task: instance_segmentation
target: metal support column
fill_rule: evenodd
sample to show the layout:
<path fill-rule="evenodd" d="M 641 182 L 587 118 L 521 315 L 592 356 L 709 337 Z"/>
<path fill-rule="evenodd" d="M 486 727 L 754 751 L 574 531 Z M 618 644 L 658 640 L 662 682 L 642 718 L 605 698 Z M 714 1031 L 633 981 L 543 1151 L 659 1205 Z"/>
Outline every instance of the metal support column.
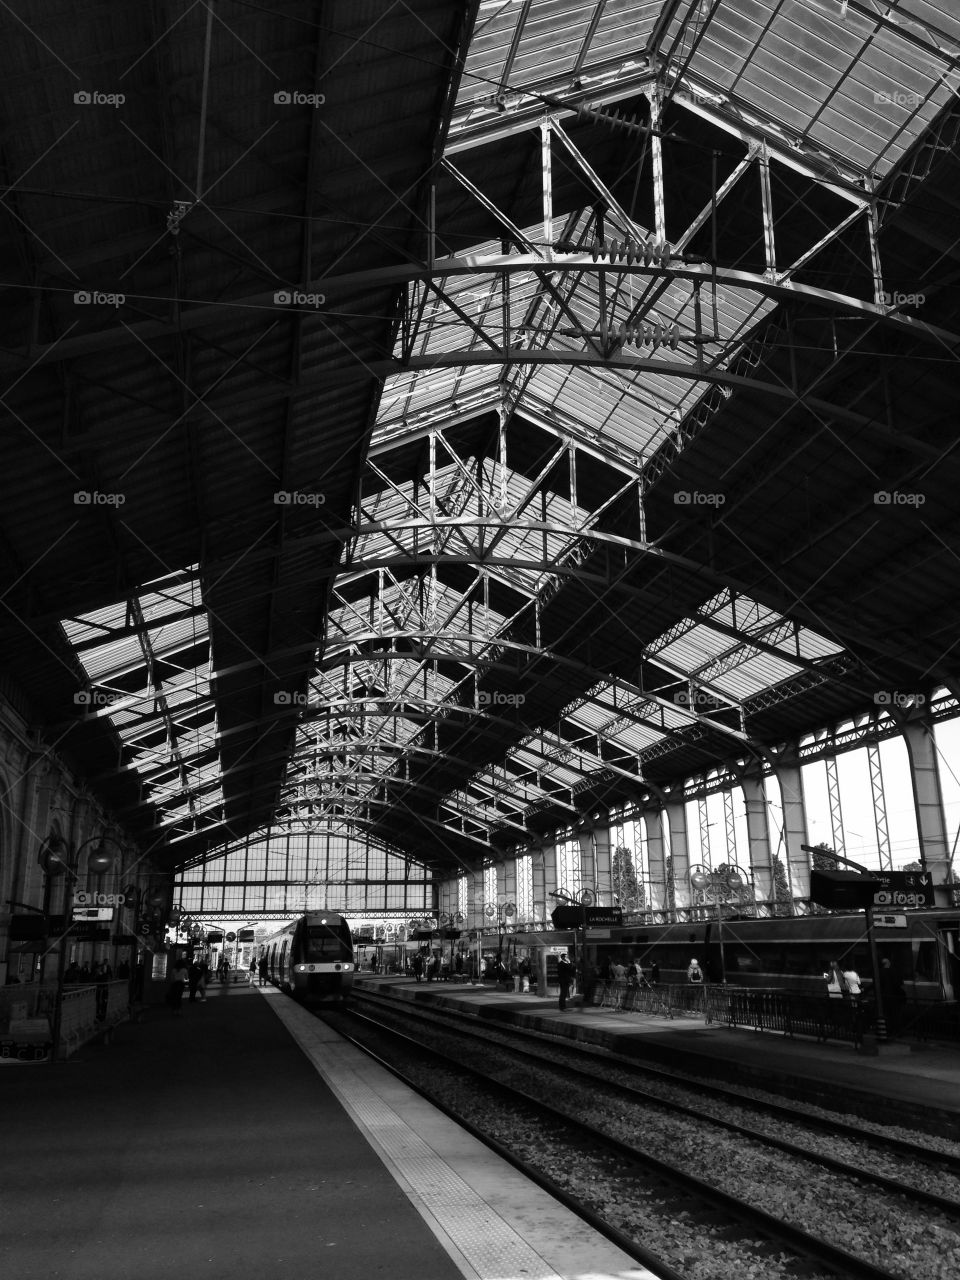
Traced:
<path fill-rule="evenodd" d="M 733 791 L 727 787 L 722 793 L 724 809 L 724 818 L 726 861 L 731 866 L 737 866 L 737 851 L 735 817 L 733 801 Z"/>
<path fill-rule="evenodd" d="M 604 815 L 599 824 L 590 833 L 594 871 L 594 879 L 593 886 L 597 894 L 597 903 L 603 905 L 613 903 L 612 862 L 613 849 L 608 815 Z"/>
<path fill-rule="evenodd" d="M 597 888 L 596 879 L 596 870 L 592 832 L 588 830 L 577 831 L 576 836 L 579 848 L 580 882 L 581 888 L 590 890 L 596 893 Z"/>
<path fill-rule="evenodd" d="M 552 180 L 551 134 L 551 122 L 547 120 L 541 123 L 542 194 L 543 198 L 543 235 L 546 248 L 545 253 L 548 259 L 552 257 L 553 227 Z"/>
<path fill-rule="evenodd" d="M 548 903 L 545 870 L 545 852 L 542 846 L 532 846 L 531 851 L 532 877 L 532 907 L 534 918 L 537 923 L 544 924 L 549 918 Z M 555 889 L 555 884 L 550 887 Z"/>
<path fill-rule="evenodd" d="M 879 744 L 874 741 L 867 745 L 868 762 L 874 818 L 881 870 L 892 870 L 892 855 L 887 818 Z"/>
<path fill-rule="evenodd" d="M 779 761 L 775 767 L 775 774 L 780 787 L 783 818 L 783 835 L 787 859 L 788 879 L 795 908 L 800 900 L 808 900 L 810 892 L 810 857 L 803 846 L 809 843 L 801 767 L 798 761 Z"/>
<path fill-rule="evenodd" d="M 648 908 L 652 913 L 666 913 L 668 906 L 666 879 L 666 840 L 664 828 L 664 810 L 659 809 L 644 809 L 642 814 L 646 836 L 649 899 Z"/>
<path fill-rule="evenodd" d="M 775 900 L 775 886 L 773 860 L 769 836 L 768 806 L 763 777 L 758 774 L 744 774 L 740 780 L 744 796 L 750 865 L 756 899 L 762 914 L 769 914 Z"/>
<path fill-rule="evenodd" d="M 516 906 L 517 898 L 517 879 L 516 862 L 515 858 L 509 858 L 502 866 L 503 898 L 503 902 L 511 902 Z M 498 867 L 498 887 L 499 885 L 501 868 Z"/>
<path fill-rule="evenodd" d="M 941 782 L 939 774 L 934 726 L 920 715 L 903 720 L 901 727 L 908 753 L 919 840 L 920 859 L 923 869 L 932 875 L 937 906 L 950 906 L 949 892 L 940 886 L 946 885 L 950 866 L 950 856 Z"/>
<path fill-rule="evenodd" d="M 842 855 L 846 854 L 842 814 L 839 778 L 837 766 L 837 760 L 835 756 L 826 756 L 825 764 L 831 825 L 832 846 L 835 852 Z"/>
<path fill-rule="evenodd" d="M 666 813 L 670 839 L 670 852 L 677 913 L 683 912 L 683 918 L 688 918 L 691 897 L 689 879 L 689 859 L 686 814 L 684 801 L 677 801 L 666 804 Z"/>

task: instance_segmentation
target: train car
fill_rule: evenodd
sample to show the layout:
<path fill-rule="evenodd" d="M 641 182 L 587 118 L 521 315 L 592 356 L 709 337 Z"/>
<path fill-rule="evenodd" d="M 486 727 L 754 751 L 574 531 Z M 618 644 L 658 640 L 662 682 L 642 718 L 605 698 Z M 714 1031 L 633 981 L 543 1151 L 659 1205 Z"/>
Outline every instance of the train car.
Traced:
<path fill-rule="evenodd" d="M 726 918 L 657 925 L 625 925 L 620 928 L 588 931 L 588 959 L 601 973 L 608 960 L 638 960 L 648 974 L 654 962 L 659 966 L 661 983 L 683 982 L 690 960 L 697 957 L 709 981 L 741 986 L 775 988 L 818 994 L 823 992 L 823 974 L 833 958 L 855 969 L 868 981 L 873 969 L 863 913 L 765 918 Z M 889 958 L 893 972 L 903 981 L 908 997 L 924 1001 L 955 1001 L 960 995 L 960 910 L 909 911 L 898 915 L 878 914 L 874 934 L 880 959 Z M 571 931 L 513 934 L 517 945 L 572 944 L 575 936 Z"/>
<path fill-rule="evenodd" d="M 261 946 L 260 955 L 266 955 L 268 976 L 271 983 L 296 999 L 308 1004 L 342 1000 L 350 993 L 356 970 L 353 941 L 348 921 L 335 911 L 312 912 L 297 919 L 266 940 Z"/>

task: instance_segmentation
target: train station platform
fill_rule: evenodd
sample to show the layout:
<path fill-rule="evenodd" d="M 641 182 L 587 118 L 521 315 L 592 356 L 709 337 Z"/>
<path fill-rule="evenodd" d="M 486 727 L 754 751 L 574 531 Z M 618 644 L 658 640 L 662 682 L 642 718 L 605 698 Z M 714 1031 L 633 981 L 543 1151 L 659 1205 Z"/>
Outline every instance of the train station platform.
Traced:
<path fill-rule="evenodd" d="M 120 1025 L 110 1045 L 89 1044 L 63 1063 L 0 1067 L 0 1127 L 5 1155 L 0 1176 L 0 1265 L 4 1274 L 22 1280 L 162 1280 L 181 1275 L 229 1280 L 240 1274 L 272 1280 L 320 1275 L 350 1280 L 387 1276 L 392 1280 L 652 1280 L 652 1276 L 548 1195 L 297 1005 L 271 988 L 212 988 L 205 1003 L 185 1004 L 181 1015 L 153 1006 L 140 1022 Z"/>
<path fill-rule="evenodd" d="M 417 983 L 409 978 L 365 977 L 357 982 L 358 989 L 394 995 L 397 999 L 449 1005 L 482 1019 L 575 1039 L 621 1055 L 680 1070 L 703 1080 L 757 1089 L 885 1123 L 899 1123 L 960 1141 L 960 1046 L 894 1041 L 878 1046 L 875 1054 L 860 1052 L 848 1043 L 818 1043 L 811 1038 L 709 1024 L 698 1014 L 669 1018 L 570 1002 L 562 1013 L 555 998 L 509 992 L 491 986 L 452 982 Z"/>

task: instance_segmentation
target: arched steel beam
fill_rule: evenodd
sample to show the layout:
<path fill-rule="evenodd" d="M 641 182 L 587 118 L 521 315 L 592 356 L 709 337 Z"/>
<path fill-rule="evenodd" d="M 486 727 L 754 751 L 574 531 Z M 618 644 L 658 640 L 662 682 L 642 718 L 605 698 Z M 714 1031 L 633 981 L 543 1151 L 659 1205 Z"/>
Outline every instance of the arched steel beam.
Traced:
<path fill-rule="evenodd" d="M 493 642 L 494 647 L 553 663 L 586 676 L 592 684 L 611 681 L 611 673 L 594 668 L 580 661 L 544 648 L 522 643 L 505 637 L 496 637 Z M 438 638 L 434 632 L 412 630 L 387 633 L 372 631 L 364 635 L 358 633 L 340 647 L 324 659 L 324 670 L 330 670 L 337 664 L 329 660 L 341 656 L 346 661 L 354 657 L 353 650 L 363 645 L 388 640 L 419 640 L 435 642 Z M 643 691 L 648 700 L 687 717 L 690 723 L 705 724 L 745 745 L 752 741 L 747 735 L 651 692 Z M 434 651 L 430 655 L 430 661 L 440 656 L 465 666 L 477 666 L 487 670 L 503 667 L 515 678 L 520 673 L 505 664 L 469 654 L 438 654 Z M 416 659 L 416 654 L 387 651 L 370 655 L 372 659 L 394 661 Z M 476 641 L 469 632 L 444 635 L 443 640 Z M 513 721 L 503 721 L 513 727 Z M 633 696 L 642 696 L 638 690 Z M 688 677 L 677 677 L 682 681 Z"/>
<path fill-rule="evenodd" d="M 834 312 L 869 316 L 923 340 L 953 348 L 960 345 L 960 336 L 859 298 L 788 281 L 775 281 L 756 273 L 673 260 L 665 268 L 611 261 L 608 254 L 595 259 L 590 253 L 556 255 L 549 265 L 550 274 L 600 272 L 649 279 L 667 275 L 672 279 L 704 284 L 713 282 L 762 294 L 775 300 L 809 302 Z M 291 307 L 278 307 L 271 291 L 178 310 L 178 324 L 155 320 L 117 324 L 76 337 L 0 353 L 0 370 L 16 371 L 77 358 L 98 351 L 115 351 L 134 343 L 148 344 L 163 338 L 217 324 L 240 313 L 261 312 L 266 324 L 290 313 Z M 544 353 L 518 347 L 484 358 L 482 353 L 466 350 L 434 356 L 364 362 L 349 373 L 339 372 L 304 380 L 295 387 L 278 380 L 276 393 L 307 394 L 316 386 L 336 384 L 340 379 L 381 378 L 419 368 L 433 368 L 486 363 L 541 363 L 537 356 L 574 354 L 574 360 L 552 360 L 556 363 L 597 364 L 634 369 L 646 368 L 664 375 L 724 381 L 721 370 L 702 371 L 661 361 L 588 358 L 587 353 Z M 525 254 L 501 255 L 468 254 L 438 260 L 433 264 L 404 264 L 324 278 L 304 284 L 303 291 L 323 294 L 332 303 L 332 295 L 458 276 L 533 274 L 544 269 L 543 258 Z M 172 307 L 178 300 L 154 295 L 125 294 L 126 305 L 150 308 L 160 303 Z M 322 316 L 336 321 L 338 313 L 329 304 Z M 786 389 L 772 384 L 759 384 L 780 396 Z M 725 385 L 752 385 L 749 379 L 734 379 Z"/>

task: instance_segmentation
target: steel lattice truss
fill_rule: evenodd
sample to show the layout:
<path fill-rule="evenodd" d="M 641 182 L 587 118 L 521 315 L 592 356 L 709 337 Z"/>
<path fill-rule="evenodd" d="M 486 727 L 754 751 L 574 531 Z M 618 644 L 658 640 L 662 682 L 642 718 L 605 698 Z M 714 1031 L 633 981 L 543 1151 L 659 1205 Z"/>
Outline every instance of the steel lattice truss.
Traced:
<path fill-rule="evenodd" d="M 155 316 L 0 352 L 0 368 L 91 358 L 165 340 L 172 343 L 183 419 L 203 401 L 191 361 L 210 363 L 218 413 L 244 412 L 243 446 L 278 405 L 282 428 L 269 442 L 287 512 L 231 517 L 217 457 L 202 471 L 202 440 L 191 421 L 185 439 L 197 537 L 165 537 L 165 577 L 123 564 L 122 591 L 87 606 L 79 589 L 59 615 L 95 715 L 117 729 L 117 772 L 137 774 L 146 832 L 195 859 L 264 820 L 355 830 L 443 869 L 476 863 L 609 806 L 709 787 L 770 765 L 779 750 L 824 731 L 835 745 L 854 723 L 875 741 L 906 713 L 877 690 L 956 691 L 952 392 L 960 319 L 947 284 L 959 253 L 940 229 L 959 129 L 960 23 L 945 0 L 522 0 L 483 0 L 431 61 L 401 28 L 418 71 L 416 206 L 388 185 L 392 155 L 336 170 L 339 207 L 314 156 L 333 130 L 320 116 L 310 123 L 286 278 L 325 302 L 324 314 L 292 307 L 289 345 L 275 348 L 274 287 L 262 271 L 237 271 L 228 254 L 202 277 L 202 303 Z M 177 201 L 167 215 L 172 254 L 186 273 L 193 204 Z M 924 518 L 894 527 L 876 499 L 923 489 Z M 200 349 L 199 335 L 240 315 L 236 350 Z M 378 211 L 361 224 L 347 195 L 360 179 Z M 124 426 L 113 409 L 90 427 L 88 446 Z M 202 70 L 203 101 L 213 75 L 208 46 Z M 437 130 L 428 89 L 445 104 Z M 220 514 L 209 537 L 204 497 Z M 250 205 L 277 195 L 253 184 Z M 399 103 L 403 90 L 377 65 Z"/>
<path fill-rule="evenodd" d="M 490 94 L 462 91 L 443 164 L 446 177 L 497 229 L 497 238 L 465 247 L 445 243 L 443 224 L 433 223 L 429 262 L 391 273 L 404 287 L 401 323 L 364 478 L 358 533 L 349 541 L 333 591 L 327 641 L 305 708 L 283 798 L 291 815 L 345 816 L 381 832 L 406 808 L 428 843 L 510 847 L 536 830 L 569 827 L 606 796 L 637 800 L 651 789 L 646 764 L 707 733 L 744 767 L 770 756 L 748 727 L 752 711 L 828 682 L 870 682 L 859 661 L 833 638 L 760 602 L 728 576 L 700 585 L 700 601 L 669 629 L 649 637 L 637 631 L 627 680 L 545 644 L 542 617 L 555 593 L 573 580 L 588 585 L 592 625 L 602 627 L 611 586 L 639 564 L 661 572 L 668 554 L 644 538 L 647 494 L 735 391 L 747 385 L 778 403 L 842 421 L 849 410 L 820 391 L 823 369 L 772 381 L 759 367 L 786 339 L 783 305 L 797 306 L 844 344 L 841 329 L 853 316 L 953 349 L 957 338 L 915 318 L 884 276 L 879 180 L 950 93 L 957 46 L 949 38 L 913 67 L 925 87 L 911 118 L 853 138 L 850 80 L 810 87 L 810 111 L 768 112 L 772 49 L 797 16 L 797 5 L 766 6 L 767 25 L 732 77 L 718 74 L 717 54 L 733 36 L 718 5 L 646 5 L 649 41 L 641 58 L 592 64 L 598 28 L 626 17 L 623 5 L 577 6 L 588 19 L 571 89 L 567 69 L 538 80 L 531 6 L 482 5 L 491 15 L 467 62 L 497 85 Z M 525 225 L 466 171 L 474 151 L 523 137 L 538 169 L 542 219 Z M 632 206 L 651 210 L 647 221 L 628 211 L 565 127 L 570 117 L 604 126 L 642 148 Z M 709 173 L 709 196 L 685 224 L 666 218 L 673 201 L 662 152 L 704 120 L 727 139 L 723 152 L 691 143 L 686 159 Z M 931 36 L 863 4 L 846 12 L 862 70 Z M 527 675 L 545 660 L 583 692 L 561 703 L 531 732 Z M 727 201 L 756 222 L 761 245 L 755 265 L 736 260 L 721 229 Z M 826 257 L 847 288 L 823 288 L 820 268 Z M 612 104 L 629 96 L 644 109 L 629 117 Z M 555 175 L 562 166 L 565 201 L 555 200 Z M 571 182 L 583 192 L 582 203 L 570 208 Z M 536 429 L 542 453 L 524 446 Z M 447 790 L 450 769 L 463 779 Z"/>

